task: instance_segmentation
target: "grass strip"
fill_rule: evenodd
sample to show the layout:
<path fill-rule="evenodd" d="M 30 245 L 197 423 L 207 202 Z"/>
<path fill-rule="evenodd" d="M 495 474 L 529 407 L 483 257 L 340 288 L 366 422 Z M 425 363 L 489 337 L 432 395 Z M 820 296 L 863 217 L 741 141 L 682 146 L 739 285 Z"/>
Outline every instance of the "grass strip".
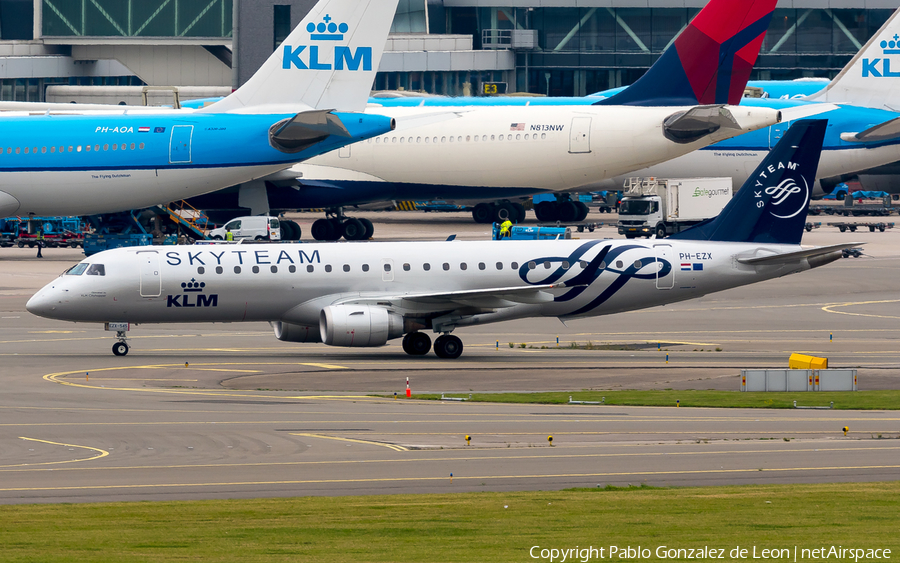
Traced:
<path fill-rule="evenodd" d="M 0 559 L 7 563 L 40 561 L 67 562 L 161 562 L 165 561 L 244 562 L 470 562 L 536 561 L 541 549 L 605 548 L 603 560 L 618 561 L 626 557 L 609 557 L 609 546 L 650 549 L 650 559 L 661 560 L 656 548 L 724 548 L 724 560 L 753 559 L 750 552 L 744 557 L 728 557 L 736 545 L 743 549 L 807 549 L 835 546 L 891 550 L 893 560 L 900 556 L 900 537 L 896 530 L 900 515 L 900 482 L 792 485 L 740 486 L 692 488 L 604 487 L 546 492 L 511 492 L 164 502 L 4 505 L 0 518 Z"/>
<path fill-rule="evenodd" d="M 798 406 L 816 406 L 829 407 L 833 401 L 833 408 L 841 410 L 900 410 L 900 390 L 882 390 L 843 392 L 752 392 L 701 390 L 667 390 L 615 390 L 601 391 L 591 390 L 559 392 L 513 393 L 447 393 L 444 397 L 464 398 L 476 402 L 539 404 L 566 404 L 570 400 L 600 402 L 607 405 L 638 406 L 667 406 L 725 408 L 766 408 L 785 409 L 794 408 L 794 400 Z M 412 398 L 424 400 L 441 400 L 442 394 L 415 394 Z"/>

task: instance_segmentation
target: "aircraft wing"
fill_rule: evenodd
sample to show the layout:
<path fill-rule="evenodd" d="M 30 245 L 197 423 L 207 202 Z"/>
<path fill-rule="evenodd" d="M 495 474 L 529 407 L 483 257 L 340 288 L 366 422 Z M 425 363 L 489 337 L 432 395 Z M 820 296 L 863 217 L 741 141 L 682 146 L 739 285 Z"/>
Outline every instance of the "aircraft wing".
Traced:
<path fill-rule="evenodd" d="M 863 245 L 864 243 L 854 242 L 856 243 L 845 243 L 821 247 L 817 247 L 793 252 L 763 256 L 743 258 L 737 258 L 737 262 L 750 265 L 774 265 L 795 263 L 802 259 L 824 256 L 847 249 Z"/>
<path fill-rule="evenodd" d="M 841 139 L 847 142 L 878 142 L 890 140 L 900 137 L 900 117 L 896 118 L 869 128 L 861 132 L 845 132 L 840 135 Z"/>
<path fill-rule="evenodd" d="M 502 287 L 472 290 L 462 290 L 446 292 L 401 293 L 376 296 L 359 296 L 336 302 L 335 305 L 368 303 L 389 304 L 400 309 L 406 309 L 421 313 L 429 311 L 443 311 L 465 307 L 490 308 L 504 308 L 520 304 L 539 304 L 553 301 L 554 296 L 544 290 L 570 287 L 563 283 L 527 286 Z"/>

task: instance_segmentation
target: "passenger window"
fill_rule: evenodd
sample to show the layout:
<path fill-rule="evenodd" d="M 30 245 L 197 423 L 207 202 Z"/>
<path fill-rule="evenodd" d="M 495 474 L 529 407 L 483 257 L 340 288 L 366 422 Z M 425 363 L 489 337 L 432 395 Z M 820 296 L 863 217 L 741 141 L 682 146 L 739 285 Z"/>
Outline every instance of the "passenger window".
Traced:
<path fill-rule="evenodd" d="M 545 269 L 550 269 L 551 267 L 551 263 L 549 262 L 544 262 L 544 265 Z"/>
<path fill-rule="evenodd" d="M 448 271 L 449 271 L 450 267 L 449 263 L 443 263 L 443 270 Z"/>
<path fill-rule="evenodd" d="M 384 272 L 391 272 L 391 264 L 387 263 L 386 262 L 383 266 Z"/>
<path fill-rule="evenodd" d="M 73 152 L 73 146 L 68 146 L 68 152 Z"/>
<path fill-rule="evenodd" d="M 430 138 L 426 137 L 425 139 L 425 143 L 427 144 L 430 143 Z"/>
<path fill-rule="evenodd" d="M 84 263 L 80 263 L 75 266 L 69 269 L 66 273 L 66 275 L 81 275 L 88 268 L 88 264 Z"/>
<path fill-rule="evenodd" d="M 92 146 L 91 145 L 87 145 L 85 148 L 86 152 L 90 152 L 92 150 Z"/>
<path fill-rule="evenodd" d="M 516 135 L 516 140 L 520 140 L 521 139 L 521 135 L 519 134 Z"/>
<path fill-rule="evenodd" d="M 542 133 L 541 135 L 541 139 L 543 140 L 546 139 L 546 133 Z"/>
<path fill-rule="evenodd" d="M 423 270 L 425 271 L 429 271 L 430 269 L 430 264 L 428 263 L 424 263 L 423 266 Z"/>
<path fill-rule="evenodd" d="M 217 266 L 215 271 L 216 271 L 217 274 L 222 274 L 224 270 L 223 269 L 221 266 Z"/>
<path fill-rule="evenodd" d="M 99 144 L 94 146 L 94 152 L 99 151 L 100 147 L 100 145 Z"/>
<path fill-rule="evenodd" d="M 295 273 L 296 271 L 296 266 L 294 265 L 290 265 L 289 268 L 288 267 L 290 273 Z"/>
<path fill-rule="evenodd" d="M 16 154 L 20 154 L 21 149 L 19 148 L 21 147 L 16 147 L 15 152 Z"/>
<path fill-rule="evenodd" d="M 503 269 L 503 265 L 501 262 L 497 262 L 496 264 L 496 268 L 497 270 L 501 270 Z"/>
<path fill-rule="evenodd" d="M 199 266 L 198 269 L 198 274 L 203 274 L 205 273 L 205 269 L 203 266 Z"/>
<path fill-rule="evenodd" d="M 460 265 L 460 269 L 464 271 L 467 270 L 467 264 L 465 263 L 461 263 Z"/>
<path fill-rule="evenodd" d="M 241 267 L 239 266 L 235 266 L 234 269 L 234 273 L 236 274 L 240 274 L 241 272 Z"/>
<path fill-rule="evenodd" d="M 346 272 L 350 272 L 350 267 L 348 264 L 344 264 L 346 265 L 343 265 L 343 271 Z"/>
<path fill-rule="evenodd" d="M 534 261 L 530 261 L 528 264 L 529 271 L 530 270 L 532 270 L 536 269 L 536 264 Z"/>
<path fill-rule="evenodd" d="M 397 138 L 396 137 L 392 137 L 392 142 L 395 143 L 397 142 Z"/>
<path fill-rule="evenodd" d="M 642 266 L 642 264 L 640 260 L 636 260 L 633 265 L 635 269 L 640 269 Z"/>
<path fill-rule="evenodd" d="M 308 265 L 307 268 L 307 272 L 310 273 L 314 272 L 314 266 L 312 265 Z"/>
<path fill-rule="evenodd" d="M 624 265 L 622 261 L 621 260 L 616 262 L 616 268 L 620 269 L 623 268 Z"/>
<path fill-rule="evenodd" d="M 454 137 L 451 136 L 449 139 L 449 140 L 451 143 L 454 142 Z"/>
<path fill-rule="evenodd" d="M 145 146 L 144 143 L 140 143 L 139 145 L 139 149 L 142 150 L 144 150 Z"/>
<path fill-rule="evenodd" d="M 77 146 L 76 147 L 76 151 L 74 151 L 79 153 L 82 152 L 82 147 L 83 146 L 79 145 Z"/>
<path fill-rule="evenodd" d="M 376 143 L 379 144 L 380 144 L 381 140 L 381 138 L 376 138 Z"/>
<path fill-rule="evenodd" d="M 411 267 L 409 263 L 404 263 L 403 266 L 403 270 L 406 271 L 410 271 Z"/>
<path fill-rule="evenodd" d="M 495 139 L 495 135 L 491 135 L 490 138 L 491 141 L 494 141 Z"/>
<path fill-rule="evenodd" d="M 325 267 L 324 268 L 326 273 L 330 273 L 332 270 L 332 266 L 330 265 L 325 265 Z"/>
<path fill-rule="evenodd" d="M 47 148 L 46 147 L 42 147 L 41 149 L 41 153 L 44 154 L 47 152 Z"/>
<path fill-rule="evenodd" d="M 520 267 L 519 266 L 517 262 L 512 262 L 511 265 L 511 269 L 516 270 Z"/>
<path fill-rule="evenodd" d="M 103 150 L 106 151 L 108 151 L 109 146 L 108 144 L 104 144 L 103 146 Z"/>
<path fill-rule="evenodd" d="M 587 262 L 582 260 L 583 261 L 579 261 L 579 264 L 580 268 L 584 269 L 586 268 L 588 264 Z"/>
<path fill-rule="evenodd" d="M 563 261 L 562 264 L 562 269 L 564 270 L 568 270 L 570 266 L 569 262 L 567 261 Z"/>
<path fill-rule="evenodd" d="M 479 270 L 485 270 L 486 268 L 486 267 L 485 263 L 482 262 L 478 264 Z"/>
<path fill-rule="evenodd" d="M 135 149 L 135 145 L 136 144 L 132 143 L 130 145 L 130 150 L 134 150 Z"/>
<path fill-rule="evenodd" d="M 368 272 L 369 270 L 369 265 L 367 264 L 363 264 L 362 267 L 362 271 L 364 272 Z"/>
<path fill-rule="evenodd" d="M 117 144 L 113 144 L 112 146 L 112 150 L 115 151 L 118 149 L 118 145 Z"/>
<path fill-rule="evenodd" d="M 466 137 L 466 141 L 469 142 L 471 140 L 471 136 L 467 135 Z"/>
<path fill-rule="evenodd" d="M 438 142 L 438 138 L 436 136 L 433 138 L 433 142 L 436 143 Z"/>
<path fill-rule="evenodd" d="M 441 137 L 441 141 L 443 144 L 446 140 L 446 137 Z"/>
<path fill-rule="evenodd" d="M 24 152 L 25 154 L 29 154 L 30 148 L 31 147 L 25 147 L 25 151 Z"/>
<path fill-rule="evenodd" d="M 277 273 L 278 269 L 276 265 L 271 265 L 270 268 L 271 273 Z"/>
<path fill-rule="evenodd" d="M 400 140 L 401 145 L 403 143 L 405 143 L 405 138 L 401 137 Z"/>
<path fill-rule="evenodd" d="M 475 135 L 477 136 L 474 136 L 474 141 L 477 142 L 479 141 L 479 136 Z"/>
<path fill-rule="evenodd" d="M 126 150 L 126 145 L 124 142 L 121 146 L 121 150 Z"/>
<path fill-rule="evenodd" d="M 599 269 L 605 269 L 607 268 L 607 264 L 605 261 L 601 261 L 601 262 L 599 265 Z"/>
<path fill-rule="evenodd" d="M 252 267 L 252 271 L 254 274 L 258 274 L 260 270 L 259 267 L 260 266 L 254 266 Z"/>
<path fill-rule="evenodd" d="M 462 136 L 458 136 L 457 139 L 458 142 L 462 142 Z"/>

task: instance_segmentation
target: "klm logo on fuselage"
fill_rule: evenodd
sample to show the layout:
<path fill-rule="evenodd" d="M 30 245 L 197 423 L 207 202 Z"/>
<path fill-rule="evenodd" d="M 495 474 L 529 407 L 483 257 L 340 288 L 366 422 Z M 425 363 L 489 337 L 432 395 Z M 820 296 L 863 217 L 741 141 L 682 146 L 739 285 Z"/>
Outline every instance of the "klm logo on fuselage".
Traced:
<path fill-rule="evenodd" d="M 167 307 L 189 308 L 194 307 L 217 307 L 218 303 L 218 294 L 212 294 L 206 295 L 202 293 L 205 286 L 205 282 L 198 282 L 192 278 L 190 282 L 186 282 L 181 284 L 184 293 L 179 295 L 167 295 Z"/>
<path fill-rule="evenodd" d="M 326 47 L 320 51 L 319 45 L 301 45 L 296 47 L 285 44 L 283 48 L 283 69 L 288 70 L 292 68 L 304 70 L 327 70 L 372 71 L 372 47 L 358 47 L 355 52 L 350 47 L 336 45 L 331 49 L 332 57 L 330 61 L 320 59 L 320 57 L 328 57 L 328 48 Z M 310 22 L 307 26 L 311 41 L 342 41 L 349 27 L 346 23 L 337 24 L 332 21 L 330 16 L 326 15 L 318 25 Z"/>
<path fill-rule="evenodd" d="M 885 56 L 884 58 L 862 58 L 862 77 L 881 77 L 896 78 L 900 77 L 900 70 L 892 71 L 890 67 L 891 65 L 891 59 L 887 58 L 887 55 L 900 55 L 900 35 L 895 34 L 890 41 L 883 40 L 879 43 Z"/>

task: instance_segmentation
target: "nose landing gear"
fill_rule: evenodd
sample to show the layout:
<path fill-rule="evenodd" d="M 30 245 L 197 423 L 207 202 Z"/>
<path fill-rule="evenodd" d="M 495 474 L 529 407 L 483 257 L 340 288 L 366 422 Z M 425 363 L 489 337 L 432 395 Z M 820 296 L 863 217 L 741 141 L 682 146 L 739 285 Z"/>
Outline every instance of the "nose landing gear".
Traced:
<path fill-rule="evenodd" d="M 118 341 L 112 347 L 112 351 L 114 355 L 119 356 L 126 356 L 129 350 L 129 347 L 126 341 L 126 335 L 124 331 L 117 331 L 117 337 Z"/>

